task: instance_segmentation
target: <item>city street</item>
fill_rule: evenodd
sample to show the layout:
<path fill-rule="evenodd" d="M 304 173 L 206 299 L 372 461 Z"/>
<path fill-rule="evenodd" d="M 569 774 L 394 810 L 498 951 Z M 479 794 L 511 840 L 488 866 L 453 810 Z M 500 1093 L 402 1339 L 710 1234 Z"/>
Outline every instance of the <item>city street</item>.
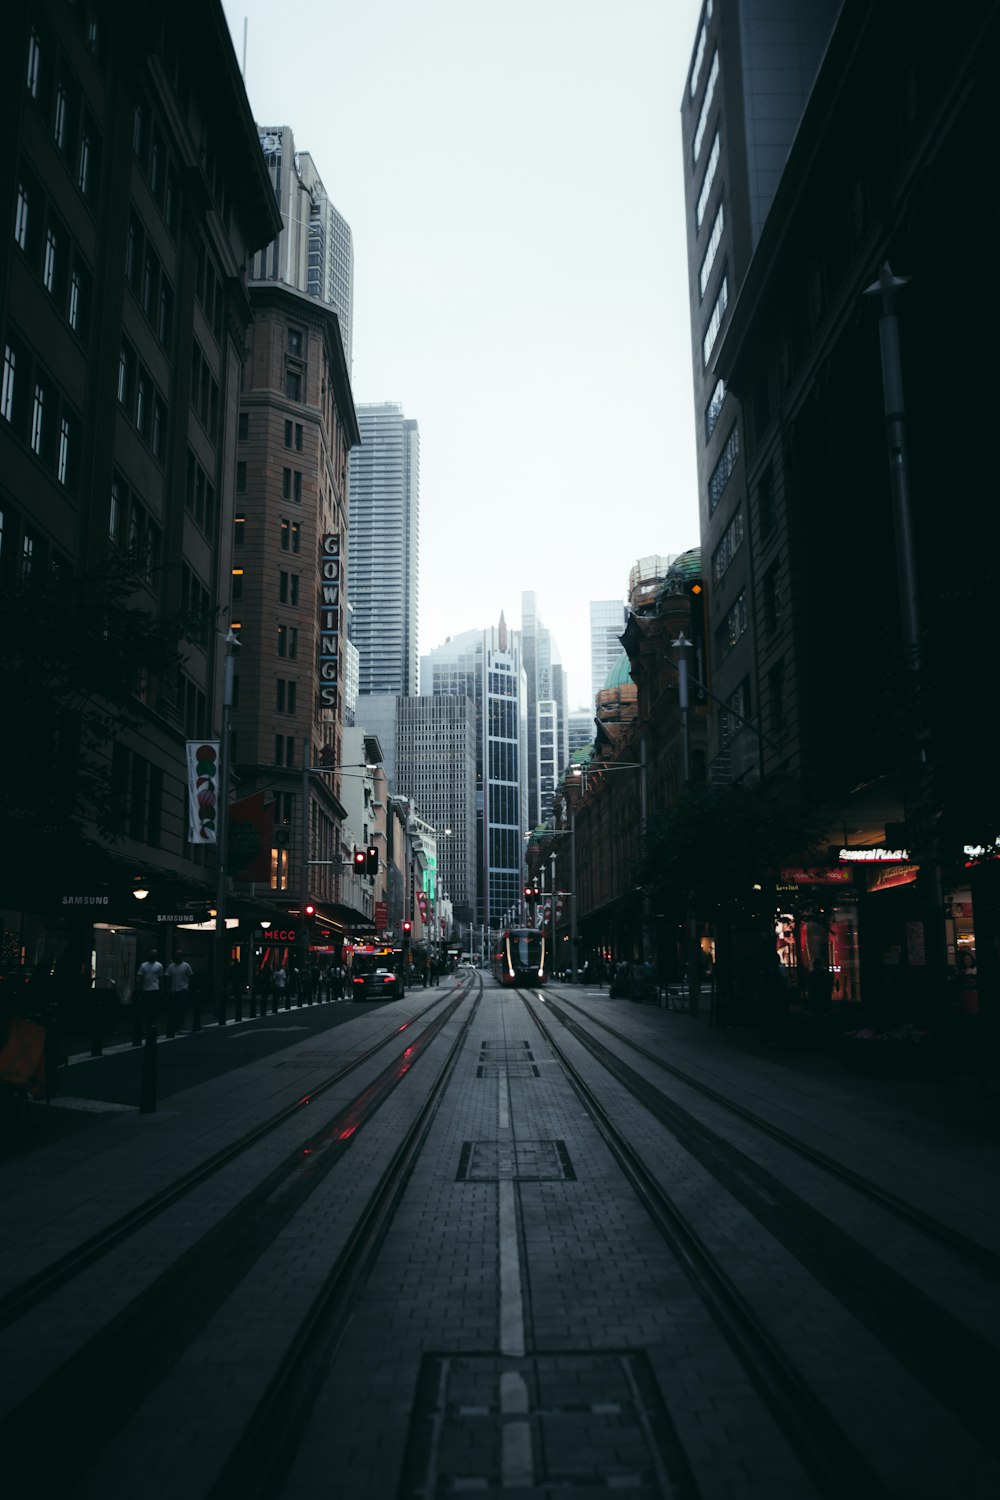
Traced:
<path fill-rule="evenodd" d="M 0 1423 L 20 1481 L 37 1495 L 414 1497 L 468 1492 L 568 1499 L 605 1487 L 638 1497 L 993 1496 L 1000 1486 L 1000 1458 L 989 1390 L 1000 1342 L 1000 1234 L 993 1209 L 1000 1161 L 1000 1098 L 971 1076 L 942 1081 L 852 1076 L 837 1057 L 765 1048 L 751 1031 L 711 1029 L 707 1017 L 620 1000 L 585 984 L 509 991 L 469 968 L 389 1004 L 324 1003 L 160 1042 L 156 1112 L 138 1113 L 139 1048 L 61 1067 L 58 1102 L 29 1105 L 17 1139 L 3 1144 L 0 1184 L 8 1208 L 0 1241 Z"/>

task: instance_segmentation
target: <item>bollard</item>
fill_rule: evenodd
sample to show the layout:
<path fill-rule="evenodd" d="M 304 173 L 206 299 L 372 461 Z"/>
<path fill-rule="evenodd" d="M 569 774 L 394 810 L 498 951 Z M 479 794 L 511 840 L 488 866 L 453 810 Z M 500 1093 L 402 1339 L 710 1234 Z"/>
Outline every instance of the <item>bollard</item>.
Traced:
<path fill-rule="evenodd" d="M 91 1019 L 91 1057 L 100 1057 L 103 1053 L 103 1031 L 100 1002 L 99 1001 L 98 992 L 94 989 Z"/>
<path fill-rule="evenodd" d="M 142 1056 L 139 1113 L 155 1113 L 157 1102 L 157 1037 L 155 1025 L 150 1025 L 146 1032 Z"/>

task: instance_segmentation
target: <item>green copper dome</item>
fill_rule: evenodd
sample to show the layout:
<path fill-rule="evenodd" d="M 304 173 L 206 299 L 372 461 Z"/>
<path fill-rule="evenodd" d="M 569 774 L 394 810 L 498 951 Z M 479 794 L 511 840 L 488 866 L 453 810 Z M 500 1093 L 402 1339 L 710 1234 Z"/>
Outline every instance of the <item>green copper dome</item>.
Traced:
<path fill-rule="evenodd" d="M 623 652 L 610 671 L 604 685 L 604 690 L 616 689 L 626 685 L 631 685 L 630 662 L 627 653 Z"/>

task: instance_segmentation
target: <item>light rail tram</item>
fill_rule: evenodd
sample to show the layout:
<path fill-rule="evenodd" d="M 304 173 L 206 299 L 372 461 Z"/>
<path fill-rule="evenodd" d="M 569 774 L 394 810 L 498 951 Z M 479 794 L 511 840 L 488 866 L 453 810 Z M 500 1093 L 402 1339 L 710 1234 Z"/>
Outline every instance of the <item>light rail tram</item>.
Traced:
<path fill-rule="evenodd" d="M 544 931 L 528 928 L 508 928 L 501 932 L 493 957 L 492 968 L 494 976 L 502 986 L 511 988 L 519 986 L 536 987 L 544 985 L 549 979 L 549 959 Z"/>

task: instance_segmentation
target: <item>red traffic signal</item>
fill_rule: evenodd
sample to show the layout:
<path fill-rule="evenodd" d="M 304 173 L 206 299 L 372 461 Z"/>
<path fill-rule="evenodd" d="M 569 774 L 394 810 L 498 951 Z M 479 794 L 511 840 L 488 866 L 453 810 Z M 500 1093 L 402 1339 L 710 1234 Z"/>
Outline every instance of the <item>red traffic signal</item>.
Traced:
<path fill-rule="evenodd" d="M 309 903 L 304 906 L 303 913 L 305 917 L 310 918 L 315 915 L 316 909 L 314 904 Z"/>
<path fill-rule="evenodd" d="M 353 860 L 354 869 L 358 873 L 366 874 L 367 859 L 366 852 L 359 849 L 354 851 Z"/>
<path fill-rule="evenodd" d="M 409 935 L 412 929 L 412 924 L 408 921 L 404 921 L 402 924 L 402 930 L 405 935 Z"/>

